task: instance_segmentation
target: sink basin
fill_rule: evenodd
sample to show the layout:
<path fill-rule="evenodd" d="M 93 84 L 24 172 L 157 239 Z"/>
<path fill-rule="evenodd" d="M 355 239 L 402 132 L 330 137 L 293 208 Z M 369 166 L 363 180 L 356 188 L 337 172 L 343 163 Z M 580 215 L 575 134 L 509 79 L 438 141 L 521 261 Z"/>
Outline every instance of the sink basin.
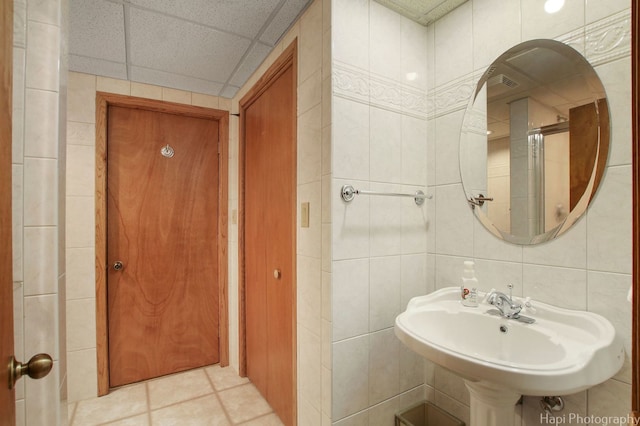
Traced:
<path fill-rule="evenodd" d="M 621 368 L 624 360 L 624 351 L 622 343 L 610 322 L 602 316 L 589 312 L 569 310 L 534 301 L 531 308 L 523 310 L 523 314 L 536 320 L 531 325 L 487 313 L 493 306 L 481 301 L 478 307 L 464 307 L 459 300 L 459 287 L 443 288 L 428 295 L 413 298 L 409 303 L 406 310 L 396 318 L 395 333 L 404 344 L 422 356 L 462 376 L 468 383 L 481 382 L 493 389 L 506 390 L 515 395 L 528 395 L 551 396 L 571 394 L 588 388 L 609 379 Z"/>

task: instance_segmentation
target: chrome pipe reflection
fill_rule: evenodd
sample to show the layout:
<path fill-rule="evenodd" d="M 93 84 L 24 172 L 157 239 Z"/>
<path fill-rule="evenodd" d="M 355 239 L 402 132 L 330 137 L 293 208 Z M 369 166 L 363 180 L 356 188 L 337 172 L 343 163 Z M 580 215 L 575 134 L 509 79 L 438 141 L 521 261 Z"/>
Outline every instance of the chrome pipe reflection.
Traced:
<path fill-rule="evenodd" d="M 482 207 L 486 201 L 494 201 L 494 197 L 486 197 L 482 194 L 477 195 L 479 196 L 472 196 L 467 199 L 468 203 L 470 204 L 472 209 L 476 206 Z"/>

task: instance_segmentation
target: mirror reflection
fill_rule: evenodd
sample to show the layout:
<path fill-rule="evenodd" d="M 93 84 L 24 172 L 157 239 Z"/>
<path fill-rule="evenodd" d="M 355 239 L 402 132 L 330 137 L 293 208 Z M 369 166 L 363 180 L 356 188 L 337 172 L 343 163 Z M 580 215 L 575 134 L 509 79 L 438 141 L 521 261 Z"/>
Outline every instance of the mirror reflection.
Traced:
<path fill-rule="evenodd" d="M 586 210 L 598 187 L 606 164 L 609 145 L 609 115 L 605 91 L 596 73 L 583 56 L 569 46 L 553 40 L 532 40 L 511 48 L 492 63 L 480 79 L 465 114 L 460 138 L 460 168 L 465 195 L 476 216 L 490 232 L 503 240 L 520 244 L 537 244 L 552 239 L 569 229 Z"/>

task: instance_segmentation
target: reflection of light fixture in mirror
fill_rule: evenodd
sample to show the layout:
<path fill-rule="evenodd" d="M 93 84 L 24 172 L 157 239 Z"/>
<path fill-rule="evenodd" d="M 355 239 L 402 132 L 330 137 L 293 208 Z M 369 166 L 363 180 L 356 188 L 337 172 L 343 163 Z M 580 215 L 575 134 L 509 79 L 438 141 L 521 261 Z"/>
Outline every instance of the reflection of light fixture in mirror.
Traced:
<path fill-rule="evenodd" d="M 563 0 L 546 0 L 544 7 L 545 11 L 549 14 L 552 14 L 557 12 L 563 8 L 565 1 Z"/>
<path fill-rule="evenodd" d="M 415 81 L 417 78 L 417 73 L 415 72 L 410 72 L 406 74 L 406 79 L 409 81 Z"/>

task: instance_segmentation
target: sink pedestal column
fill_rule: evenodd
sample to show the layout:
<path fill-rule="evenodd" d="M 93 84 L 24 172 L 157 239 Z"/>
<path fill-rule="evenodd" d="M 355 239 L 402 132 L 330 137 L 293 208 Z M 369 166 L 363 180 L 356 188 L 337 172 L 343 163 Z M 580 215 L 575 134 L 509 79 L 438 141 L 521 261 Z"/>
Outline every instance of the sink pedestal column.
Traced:
<path fill-rule="evenodd" d="M 515 406 L 521 396 L 520 394 L 504 389 L 497 388 L 485 382 L 476 382 L 465 380 L 465 384 L 470 393 L 470 420 L 471 426 L 513 426 L 515 419 Z"/>

